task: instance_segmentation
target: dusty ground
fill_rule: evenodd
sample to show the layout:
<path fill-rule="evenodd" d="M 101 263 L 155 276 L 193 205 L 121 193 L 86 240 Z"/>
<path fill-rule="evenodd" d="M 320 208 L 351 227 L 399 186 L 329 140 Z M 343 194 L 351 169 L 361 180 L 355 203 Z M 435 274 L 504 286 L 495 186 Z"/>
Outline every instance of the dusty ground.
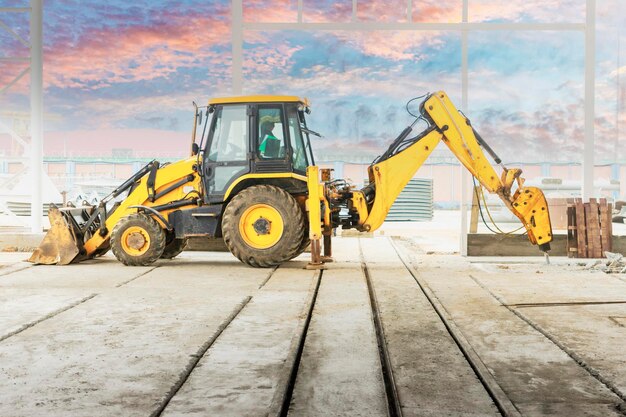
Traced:
<path fill-rule="evenodd" d="M 25 253 L 0 253 L 0 416 L 250 416 L 273 415 L 318 416 L 384 416 L 395 404 L 389 389 L 390 374 L 399 410 L 404 416 L 608 416 L 625 414 L 626 372 L 626 276 L 607 274 L 560 257 L 547 266 L 541 258 L 463 258 L 454 253 L 454 235 L 390 238 L 389 228 L 383 237 L 335 239 L 335 262 L 322 272 L 304 270 L 305 255 L 274 270 L 246 268 L 228 253 L 183 253 L 179 258 L 140 268 L 125 267 L 110 256 L 68 267 L 34 266 L 23 262 Z M 374 321 L 381 320 L 378 338 Z"/>

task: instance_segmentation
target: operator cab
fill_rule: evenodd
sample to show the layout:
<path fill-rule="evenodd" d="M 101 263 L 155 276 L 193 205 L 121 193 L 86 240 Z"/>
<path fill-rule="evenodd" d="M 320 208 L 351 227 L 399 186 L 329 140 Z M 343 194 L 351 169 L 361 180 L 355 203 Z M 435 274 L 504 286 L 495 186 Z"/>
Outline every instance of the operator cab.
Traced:
<path fill-rule="evenodd" d="M 242 97 L 212 99 L 208 104 L 204 126 L 200 126 L 202 134 L 199 147 L 200 151 L 198 157 L 201 161 L 202 171 L 207 199 L 209 203 L 220 203 L 224 201 L 231 188 L 245 176 L 253 176 L 257 174 L 280 177 L 306 176 L 307 167 L 314 164 L 309 135 L 311 131 L 306 128 L 305 114 L 310 112 L 307 100 L 292 96 L 248 96 Z"/>

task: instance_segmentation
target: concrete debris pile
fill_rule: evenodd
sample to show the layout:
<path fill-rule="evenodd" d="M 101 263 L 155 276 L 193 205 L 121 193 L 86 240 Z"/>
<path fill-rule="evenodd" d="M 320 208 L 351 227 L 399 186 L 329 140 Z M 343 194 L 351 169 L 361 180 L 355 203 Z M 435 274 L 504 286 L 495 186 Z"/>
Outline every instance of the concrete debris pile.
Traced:
<path fill-rule="evenodd" d="M 607 258 L 602 260 L 598 259 L 594 260 L 588 263 L 584 267 L 584 269 L 591 270 L 595 270 L 602 271 L 606 273 L 626 273 L 626 261 L 622 254 L 605 251 L 604 253 Z"/>

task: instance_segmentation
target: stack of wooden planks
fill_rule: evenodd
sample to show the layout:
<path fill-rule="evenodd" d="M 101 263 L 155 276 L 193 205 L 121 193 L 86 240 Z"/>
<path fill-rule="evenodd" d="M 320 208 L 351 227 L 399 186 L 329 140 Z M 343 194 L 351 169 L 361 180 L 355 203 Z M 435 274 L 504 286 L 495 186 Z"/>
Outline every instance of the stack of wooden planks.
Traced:
<path fill-rule="evenodd" d="M 601 258 L 605 257 L 604 252 L 612 250 L 612 204 L 609 204 L 605 198 L 601 198 L 598 200 L 591 198 L 588 203 L 583 203 L 581 198 L 567 199 L 567 216 L 568 220 L 567 251 L 568 257 L 585 258 Z"/>

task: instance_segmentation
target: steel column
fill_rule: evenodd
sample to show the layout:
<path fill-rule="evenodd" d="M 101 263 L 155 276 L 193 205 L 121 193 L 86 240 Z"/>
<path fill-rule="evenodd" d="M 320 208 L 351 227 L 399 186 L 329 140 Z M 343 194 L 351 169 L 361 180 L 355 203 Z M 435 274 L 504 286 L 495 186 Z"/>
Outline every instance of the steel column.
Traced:
<path fill-rule="evenodd" d="M 460 249 L 459 251 L 462 256 L 467 256 L 467 248 L 468 218 L 467 214 L 468 208 L 467 204 L 469 199 L 468 186 L 469 177 L 468 172 L 461 165 L 460 186 L 461 193 L 460 200 L 461 219 L 460 226 L 461 231 L 460 236 Z M 461 65 L 462 103 L 462 107 L 463 111 L 468 112 L 468 31 L 465 26 L 461 33 Z M 468 0 L 463 0 L 462 18 L 462 22 L 468 24 Z"/>
<path fill-rule="evenodd" d="M 232 90 L 233 95 L 241 95 L 243 90 L 243 18 L 243 0 L 232 0 L 231 10 L 232 16 L 232 69 Z"/>
<path fill-rule="evenodd" d="M 42 18 L 43 13 L 42 0 L 31 0 L 30 32 L 31 66 L 31 142 L 30 146 L 31 156 L 31 176 L 32 180 L 31 211 L 31 229 L 34 234 L 42 231 L 42 219 L 43 207 L 42 202 L 43 174 L 43 51 Z"/>
<path fill-rule="evenodd" d="M 594 136 L 595 132 L 594 126 L 595 118 L 595 30 L 596 0 L 586 0 L 585 52 L 585 92 L 584 96 L 585 106 L 585 114 L 584 131 L 585 135 L 583 153 L 582 199 L 586 201 L 595 195 L 593 182 L 594 172 L 594 144 L 595 140 Z"/>

